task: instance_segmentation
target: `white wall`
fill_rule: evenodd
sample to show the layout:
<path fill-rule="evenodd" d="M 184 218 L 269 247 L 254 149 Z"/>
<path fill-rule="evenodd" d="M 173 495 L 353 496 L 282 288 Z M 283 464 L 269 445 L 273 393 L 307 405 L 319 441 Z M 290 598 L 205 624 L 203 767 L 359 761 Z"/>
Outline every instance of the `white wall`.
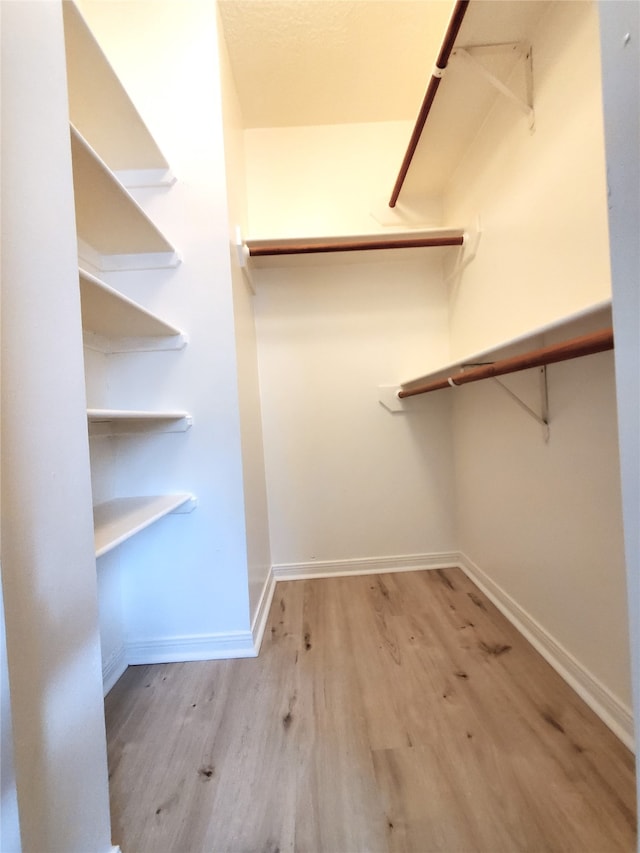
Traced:
<path fill-rule="evenodd" d="M 378 403 L 378 386 L 395 384 L 448 357 L 446 292 L 442 283 L 442 252 L 376 253 L 256 263 L 254 274 L 258 292 L 255 301 L 272 560 L 276 566 L 388 558 L 449 552 L 454 546 L 452 488 L 448 400 L 412 405 L 413 415 L 392 415 Z M 360 124 L 249 129 L 244 133 L 250 237 L 320 236 L 379 232 L 416 223 L 440 225 L 442 212 L 439 200 L 426 198 L 413 208 L 391 212 L 387 203 L 413 124 L 401 121 Z"/>
<path fill-rule="evenodd" d="M 24 850 L 86 853 L 110 850 L 109 805 L 87 434 L 82 361 L 82 347 L 61 8 L 58 2 L 2 2 L 2 576 L 21 831 Z"/>
<path fill-rule="evenodd" d="M 640 725 L 640 554 L 638 519 L 640 515 L 640 388 L 638 382 L 640 374 L 640 336 L 638 332 L 640 313 L 640 252 L 637 236 L 640 231 L 640 179 L 638 153 L 640 146 L 640 94 L 638 88 L 640 73 L 640 10 L 637 4 L 622 2 L 599 3 L 601 31 L 604 107 L 606 135 L 609 197 L 609 221 L 612 271 L 618 410 L 627 568 L 628 602 L 632 643 L 633 682 L 636 731 Z"/>
<path fill-rule="evenodd" d="M 617 699 L 628 710 L 630 706 L 629 662 L 621 504 L 616 431 L 615 382 L 612 353 L 605 353 L 548 367 L 551 432 L 549 443 L 543 441 L 541 428 L 490 381 L 455 389 L 454 418 L 459 547 L 483 572 Z M 538 388 L 536 371 L 505 378 L 505 383 L 536 408 Z M 570 333 L 588 330 L 577 326 Z"/>
<path fill-rule="evenodd" d="M 240 227 L 242 235 L 247 235 L 247 207 L 243 125 L 242 115 L 225 41 L 221 31 L 221 23 L 218 17 L 224 136 L 230 235 L 231 268 L 233 292 L 242 456 L 247 545 L 248 577 L 252 626 L 258 614 L 258 607 L 263 590 L 270 576 L 271 563 L 262 425 L 256 337 L 252 292 L 248 281 L 242 272 L 234 245 L 237 239 L 236 228 Z"/>
<path fill-rule="evenodd" d="M 454 176 L 445 196 L 445 221 L 473 222 L 479 214 L 483 232 L 476 260 L 467 268 L 459 287 L 452 289 L 451 306 L 452 353 L 456 357 L 477 351 L 610 297 L 610 281 L 607 234 L 606 194 L 597 10 L 591 2 L 558 3 L 544 16 L 533 42 L 535 132 L 530 134 L 526 118 L 505 98 L 500 99 Z"/>
<path fill-rule="evenodd" d="M 2 598 L 2 591 L 0 586 L 0 782 L 0 849 L 6 853 L 20 853 L 21 845 L 14 756 L 12 720 L 5 633 L 4 605 Z"/>
<path fill-rule="evenodd" d="M 6 633 L 1 579 L 2 570 L 0 565 L 0 850 L 4 850 L 8 853 L 20 853 L 21 845 L 14 757 L 13 734 L 7 653 L 6 648 Z M 2 404 L 2 399 L 0 394 L 0 412 Z M 0 463 L 0 482 L 2 472 Z M 2 532 L 0 524 L 0 540 Z"/>
<path fill-rule="evenodd" d="M 139 190 L 135 196 L 182 254 L 183 262 L 176 270 L 110 274 L 105 279 L 186 331 L 190 344 L 182 351 L 109 356 L 107 402 L 121 407 L 186 409 L 193 415 L 193 427 L 187 433 L 125 438 L 116 442 L 116 490 L 119 495 L 189 491 L 198 497 L 198 508 L 190 515 L 171 515 L 118 548 L 122 587 L 123 621 L 130 660 L 163 660 L 214 655 L 222 642 L 229 653 L 251 649 L 238 371 L 230 263 L 221 96 L 215 4 L 202 0 L 191 2 L 126 2 L 126 27 L 122 27 L 124 5 L 89 1 L 81 4 L 84 14 L 175 173 L 178 182 L 169 190 Z"/>
<path fill-rule="evenodd" d="M 491 586 L 535 623 L 552 647 L 556 643 L 565 662 L 575 661 L 578 670 L 629 736 L 629 666 L 613 358 L 604 354 L 549 367 L 551 438 L 545 445 L 540 429 L 493 384 L 485 382 L 456 391 L 453 397 L 459 545 Z M 533 46 L 536 132 L 529 136 L 525 121 L 503 104 L 490 116 L 473 149 L 456 173 L 446 201 L 447 215 L 454 218 L 479 212 L 483 227 L 480 251 L 451 295 L 452 350 L 456 356 L 477 350 L 602 300 L 610 293 L 597 8 L 590 3 L 557 3 L 543 21 Z M 536 406 L 538 390 L 534 373 L 508 377 L 506 383 Z M 565 332 L 567 337 L 580 331 L 578 326 Z"/>
<path fill-rule="evenodd" d="M 403 227 L 411 224 L 440 225 L 441 215 L 439 200 L 426 198 L 407 206 L 400 202 L 394 214 L 387 205 L 413 126 L 413 122 L 386 122 L 323 126 L 249 129 L 245 131 L 249 232 L 250 237 L 288 237 L 368 233 L 380 231 L 382 227 Z"/>
<path fill-rule="evenodd" d="M 416 414 L 391 414 L 378 403 L 378 385 L 394 385 L 420 371 L 425 362 L 447 360 L 446 297 L 441 276 L 441 256 L 436 253 L 402 254 L 396 261 L 362 252 L 357 259 L 315 263 L 307 258 L 298 266 L 257 270 L 258 290 L 256 305 L 273 564 L 337 561 L 450 551 L 454 546 L 449 400 L 433 398 L 416 406 Z"/>

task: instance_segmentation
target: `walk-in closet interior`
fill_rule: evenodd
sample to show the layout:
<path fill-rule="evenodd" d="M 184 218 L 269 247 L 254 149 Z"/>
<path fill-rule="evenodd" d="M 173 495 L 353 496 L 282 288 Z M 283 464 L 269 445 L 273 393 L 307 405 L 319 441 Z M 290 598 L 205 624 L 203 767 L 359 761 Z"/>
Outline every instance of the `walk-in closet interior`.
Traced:
<path fill-rule="evenodd" d="M 2 10 L 3 208 L 2 345 L 2 569 L 8 682 L 3 692 L 3 831 L 25 850 L 108 851 L 110 846 L 103 698 L 130 665 L 258 656 L 277 580 L 460 567 L 626 745 L 633 749 L 632 650 L 637 632 L 637 240 L 625 238 L 636 227 L 638 9 L 635 3 L 547 0 L 188 0 L 72 0 L 22 3 L 4 0 Z M 526 368 L 500 375 L 502 364 L 522 356 Z M 556 345 L 576 340 L 576 351 L 557 358 Z"/>

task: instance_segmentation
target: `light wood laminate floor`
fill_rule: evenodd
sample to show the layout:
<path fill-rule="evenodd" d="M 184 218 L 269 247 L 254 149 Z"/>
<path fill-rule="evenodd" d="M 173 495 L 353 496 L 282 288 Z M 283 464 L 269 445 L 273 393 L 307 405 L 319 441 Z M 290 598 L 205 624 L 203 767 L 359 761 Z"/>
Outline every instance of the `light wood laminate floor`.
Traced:
<path fill-rule="evenodd" d="M 516 851 L 600 853 L 635 850 L 634 763 L 631 755 L 459 569 L 278 583 L 259 659 L 130 667 L 106 701 L 114 842 L 126 853 L 401 853 L 512 853 Z"/>

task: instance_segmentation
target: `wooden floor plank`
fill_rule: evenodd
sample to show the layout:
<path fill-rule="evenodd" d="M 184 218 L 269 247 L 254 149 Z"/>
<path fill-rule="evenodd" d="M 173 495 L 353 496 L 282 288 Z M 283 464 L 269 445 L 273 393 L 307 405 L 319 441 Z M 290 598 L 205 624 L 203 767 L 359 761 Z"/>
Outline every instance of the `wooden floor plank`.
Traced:
<path fill-rule="evenodd" d="M 106 701 L 114 840 L 125 853 L 428 853 L 506 853 L 525 852 L 615 853 L 635 850 L 635 786 L 633 757 L 459 569 L 278 583 L 259 659 L 130 667 Z"/>

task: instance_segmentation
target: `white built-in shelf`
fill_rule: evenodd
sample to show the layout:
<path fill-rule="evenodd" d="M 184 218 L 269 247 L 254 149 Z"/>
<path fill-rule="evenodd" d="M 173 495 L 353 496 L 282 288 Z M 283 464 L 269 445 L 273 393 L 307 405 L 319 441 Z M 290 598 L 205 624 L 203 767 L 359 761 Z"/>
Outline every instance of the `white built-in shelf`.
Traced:
<path fill-rule="evenodd" d="M 79 277 L 84 345 L 105 352 L 143 351 L 182 348 L 187 341 L 181 330 L 105 283 L 83 267 L 87 266 L 93 271 L 157 269 L 176 266 L 180 261 L 174 248 L 125 187 L 169 186 L 174 182 L 168 164 L 74 2 L 64 0 L 63 7 L 75 208 L 80 266 Z M 95 548 L 98 558 L 169 513 L 193 511 L 196 498 L 188 494 L 119 498 L 94 507 Z M 89 408 L 87 415 L 90 436 L 109 436 L 188 431 L 193 420 L 187 412 Z"/>
<path fill-rule="evenodd" d="M 399 399 L 397 395 L 399 390 L 411 390 L 430 382 L 440 380 L 446 377 L 453 377 L 455 385 L 455 375 L 461 371 L 477 366 L 495 362 L 501 359 L 522 354 L 529 350 L 555 343 L 572 336 L 590 333 L 612 326 L 611 300 L 607 299 L 543 325 L 534 328 L 516 337 L 500 341 L 485 349 L 468 354 L 445 364 L 433 366 L 430 370 L 419 376 L 403 381 L 398 385 L 378 385 L 378 398 L 380 403 L 391 412 L 405 411 L 412 406 L 419 397 L 408 400 Z"/>
<path fill-rule="evenodd" d="M 187 412 L 179 411 L 159 411 L 137 410 L 105 409 L 89 408 L 87 412 L 90 435 L 114 435 L 140 433 L 177 432 L 185 432 L 192 426 L 192 418 Z"/>
<path fill-rule="evenodd" d="M 389 231 L 366 234 L 313 236 L 297 238 L 249 238 L 239 247 L 241 263 L 250 262 L 251 266 L 258 267 L 280 265 L 288 258 L 290 263 L 300 263 L 305 256 L 325 255 L 338 261 L 347 253 L 358 253 L 376 251 L 418 249 L 422 250 L 429 249 L 459 247 L 464 243 L 465 231 L 461 228 L 430 228 L 405 231 Z"/>
<path fill-rule="evenodd" d="M 167 162 L 75 3 L 66 0 L 62 5 L 63 9 L 70 119 L 75 126 L 112 170 L 140 170 L 157 175 L 154 183 L 170 182 Z"/>
<path fill-rule="evenodd" d="M 519 352 L 543 344 L 548 335 L 556 336 L 571 333 L 572 326 L 588 323 L 591 330 L 611 324 L 611 299 L 595 304 L 581 311 L 575 312 L 513 338 L 499 342 L 492 346 L 481 351 L 466 355 L 450 363 L 437 367 L 425 374 L 402 383 L 404 388 L 446 375 L 452 374 L 468 365 L 476 365 L 492 361 L 508 352 Z"/>
<path fill-rule="evenodd" d="M 93 266 L 103 270 L 168 267 L 175 266 L 179 261 L 175 249 L 75 127 L 70 125 L 76 221 L 79 243 L 79 253 Z"/>
<path fill-rule="evenodd" d="M 526 70 L 526 46 L 531 43 L 536 28 L 552 4 L 549 0 L 506 0 L 502 2 L 475 2 L 469 4 L 446 69 L 441 80 L 399 198 L 400 207 L 403 198 L 442 194 L 463 155 L 467 151 L 497 100 L 504 97 L 459 49 L 471 48 L 470 52 L 485 68 L 519 97 L 526 97 L 529 80 Z M 521 121 L 527 126 L 528 119 L 513 101 L 514 121 Z M 534 73 L 532 101 L 535 107 L 535 77 Z M 524 45 L 524 53 L 514 45 Z M 416 114 L 421 105 L 416 103 Z"/>
<path fill-rule="evenodd" d="M 96 557 L 100 557 L 131 537 L 170 513 L 190 513 L 196 506 L 196 500 L 192 494 L 174 494 L 170 495 L 119 498 L 94 506 L 94 528 Z"/>
<path fill-rule="evenodd" d="M 79 269 L 79 277 L 83 328 L 85 345 L 90 348 L 109 353 L 135 351 L 175 350 L 183 348 L 186 344 L 186 337 L 178 328 L 170 324 L 85 270 Z"/>

